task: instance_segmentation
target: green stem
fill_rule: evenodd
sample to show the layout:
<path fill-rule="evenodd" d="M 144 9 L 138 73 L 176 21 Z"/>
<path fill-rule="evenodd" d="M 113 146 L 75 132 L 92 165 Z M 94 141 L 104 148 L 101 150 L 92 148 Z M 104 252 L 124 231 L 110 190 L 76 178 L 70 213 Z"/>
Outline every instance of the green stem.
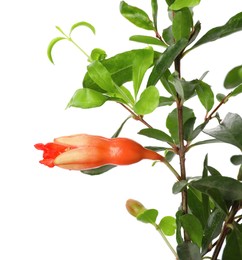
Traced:
<path fill-rule="evenodd" d="M 181 178 L 181 177 L 178 173 L 173 167 L 167 160 L 164 160 L 163 162 L 171 171 L 180 182 Z"/>
<path fill-rule="evenodd" d="M 170 243 L 163 232 L 157 224 L 154 225 L 156 229 L 162 237 L 164 241 L 171 251 L 176 258 L 177 260 L 178 258 L 177 254 L 175 250 Z"/>
<path fill-rule="evenodd" d="M 73 41 L 71 37 L 66 38 L 75 45 L 89 60 L 90 57 L 80 46 Z"/>

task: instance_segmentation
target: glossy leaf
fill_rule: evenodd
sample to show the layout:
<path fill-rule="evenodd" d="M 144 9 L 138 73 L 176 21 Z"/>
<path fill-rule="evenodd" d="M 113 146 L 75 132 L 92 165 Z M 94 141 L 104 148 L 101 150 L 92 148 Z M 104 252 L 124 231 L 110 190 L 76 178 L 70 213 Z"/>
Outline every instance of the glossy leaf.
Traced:
<path fill-rule="evenodd" d="M 104 60 L 107 56 L 106 52 L 103 50 L 99 48 L 94 48 L 96 49 L 93 49 L 90 56 L 89 61 L 92 62 L 96 60 L 100 61 Z"/>
<path fill-rule="evenodd" d="M 173 4 L 169 6 L 169 9 L 173 10 L 177 10 L 181 9 L 185 7 L 193 7 L 199 4 L 200 2 L 200 0 L 175 0 Z"/>
<path fill-rule="evenodd" d="M 208 219 L 207 223 L 204 229 L 204 232 L 202 242 L 202 254 L 206 253 L 213 240 L 214 239 L 219 235 L 224 221 L 226 216 L 222 210 L 216 208 L 210 215 Z"/>
<path fill-rule="evenodd" d="M 212 129 L 206 130 L 204 130 L 205 133 L 223 142 L 231 144 L 237 147 L 241 150 L 242 150 L 242 137 L 241 133 L 242 125 L 242 120 L 240 116 L 238 114 L 228 113 L 222 122 L 216 127 Z"/>
<path fill-rule="evenodd" d="M 192 25 L 193 27 L 193 22 L 191 12 L 189 9 L 190 8 L 182 8 L 181 10 L 174 12 L 173 22 L 172 25 L 172 29 L 173 35 L 176 41 L 178 41 L 183 38 L 188 39 L 189 39 L 191 31 Z"/>
<path fill-rule="evenodd" d="M 134 6 L 129 5 L 125 2 L 123 0 L 120 4 L 120 11 L 122 15 L 132 23 L 138 27 L 148 30 L 154 30 L 154 27 L 152 22 L 146 12 Z"/>
<path fill-rule="evenodd" d="M 78 22 L 73 25 L 72 26 L 70 30 L 69 36 L 70 34 L 71 36 L 71 34 L 75 28 L 82 26 L 84 26 L 90 29 L 93 33 L 94 34 L 95 34 L 95 30 L 94 26 L 87 22 L 83 21 L 82 22 Z"/>
<path fill-rule="evenodd" d="M 176 107 L 168 116 L 166 121 L 166 125 L 171 135 L 171 136 L 177 145 L 179 143 L 178 126 L 178 115 Z M 190 119 L 195 117 L 192 109 L 185 107 L 183 107 L 183 124 L 187 124 L 185 123 Z"/>
<path fill-rule="evenodd" d="M 185 39 L 181 39 L 175 44 L 167 48 L 163 54 L 160 57 L 156 63 L 149 77 L 148 81 L 147 86 L 154 85 L 158 82 L 161 77 L 172 64 L 175 59 L 182 51 L 186 46 L 188 41 Z"/>
<path fill-rule="evenodd" d="M 216 27 L 210 30 L 195 43 L 191 49 L 193 49 L 201 45 L 209 42 L 214 41 L 221 38 L 231 34 L 239 31 L 242 30 L 242 12 L 241 12 L 230 18 L 228 22 L 222 26 Z"/>
<path fill-rule="evenodd" d="M 182 225 L 185 230 L 188 234 L 192 242 L 196 244 L 200 247 L 202 242 L 203 230 L 202 226 L 200 222 L 194 215 L 190 214 L 186 214 L 182 216 L 181 215 L 180 220 Z"/>
<path fill-rule="evenodd" d="M 148 114 L 152 112 L 158 107 L 159 103 L 159 92 L 155 86 L 151 86 L 147 88 L 141 93 L 141 94 L 140 98 L 134 106 L 134 112 L 138 114 L 139 115 L 143 115 Z"/>
<path fill-rule="evenodd" d="M 112 138 L 114 138 L 118 137 L 124 126 L 131 117 L 130 115 L 129 117 L 125 119 L 117 130 L 112 136 Z"/>
<path fill-rule="evenodd" d="M 166 216 L 162 218 L 159 224 L 159 227 L 163 232 L 166 236 L 173 236 L 175 234 L 176 226 L 176 221 L 174 217 L 170 216 Z"/>
<path fill-rule="evenodd" d="M 242 259 L 242 225 L 239 225 L 237 224 L 230 234 L 228 236 L 225 247 L 223 252 L 222 259 L 223 260 L 237 260 Z"/>
<path fill-rule="evenodd" d="M 179 260 L 202 260 L 199 247 L 197 245 L 190 242 L 183 242 L 183 243 L 177 246 L 177 255 L 178 253 Z"/>
<path fill-rule="evenodd" d="M 157 20 L 158 6 L 157 0 L 151 0 L 152 12 L 153 21 L 156 32 L 157 30 Z"/>
<path fill-rule="evenodd" d="M 153 63 L 154 55 L 153 49 L 149 48 L 151 49 L 145 49 L 141 50 L 138 52 L 136 52 L 133 61 L 133 84 L 135 97 L 136 97 L 140 88 L 145 73 Z"/>
<path fill-rule="evenodd" d="M 94 176 L 95 175 L 99 175 L 104 173 L 116 167 L 116 165 L 106 165 L 104 166 L 103 166 L 93 169 L 80 171 L 85 174 Z"/>
<path fill-rule="evenodd" d="M 88 73 L 92 80 L 102 89 L 108 92 L 115 92 L 116 88 L 111 76 L 111 75 L 104 65 L 99 61 L 94 61 L 87 67 Z"/>
<path fill-rule="evenodd" d="M 108 99 L 108 97 L 101 94 L 101 93 L 91 89 L 86 89 L 82 88 L 84 89 L 79 89 L 76 91 L 71 99 L 68 104 L 67 107 L 71 107 L 86 108 L 91 108 L 98 107 L 104 104 Z"/>
<path fill-rule="evenodd" d="M 137 220 L 138 220 L 145 223 L 149 223 L 153 225 L 155 224 L 157 216 L 158 216 L 158 211 L 155 209 L 148 209 L 146 210 L 137 216 Z"/>
<path fill-rule="evenodd" d="M 134 35 L 129 38 L 129 40 L 133 41 L 147 44 L 152 45 L 156 45 L 160 46 L 167 47 L 165 43 L 162 41 L 156 38 L 149 36 L 138 35 Z"/>
<path fill-rule="evenodd" d="M 143 129 L 137 134 L 139 134 L 158 140 L 172 144 L 173 142 L 173 140 L 169 135 L 162 131 L 158 129 L 150 128 L 145 128 L 147 129 Z"/>
<path fill-rule="evenodd" d="M 190 182 L 189 186 L 190 185 L 194 188 L 204 193 L 209 195 L 209 191 L 212 189 L 217 189 L 220 193 L 223 199 L 229 201 L 241 200 L 242 198 L 242 183 L 234 179 L 229 177 L 219 176 L 209 176 L 196 181 Z"/>
<path fill-rule="evenodd" d="M 214 104 L 214 96 L 213 91 L 212 91 L 210 86 L 204 82 L 203 81 L 199 81 L 199 84 L 196 85 L 196 91 L 199 99 L 202 105 L 203 105 L 207 112 L 209 112 L 212 108 Z"/>
<path fill-rule="evenodd" d="M 188 180 L 182 180 L 177 182 L 173 185 L 172 190 L 173 194 L 177 194 L 181 192 L 186 188 L 188 184 Z"/>
<path fill-rule="evenodd" d="M 241 165 L 242 163 L 242 155 L 235 155 L 230 158 L 231 162 L 235 165 Z"/>
<path fill-rule="evenodd" d="M 242 84 L 242 65 L 238 66 L 229 71 L 226 76 L 224 82 L 224 87 L 227 89 L 235 88 L 236 87 L 241 84 Z"/>
<path fill-rule="evenodd" d="M 56 43 L 67 38 L 63 37 L 55 37 L 57 38 L 52 39 L 47 48 L 47 55 L 50 61 L 54 64 L 53 58 L 52 55 L 52 50 Z"/>

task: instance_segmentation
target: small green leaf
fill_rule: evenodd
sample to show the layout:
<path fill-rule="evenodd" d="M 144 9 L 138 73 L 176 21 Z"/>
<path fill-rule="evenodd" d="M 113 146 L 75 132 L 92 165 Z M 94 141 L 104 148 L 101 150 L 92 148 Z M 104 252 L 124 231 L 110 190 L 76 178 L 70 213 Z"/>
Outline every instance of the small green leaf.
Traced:
<path fill-rule="evenodd" d="M 52 50 L 55 44 L 61 40 L 67 39 L 64 37 L 57 37 L 53 39 L 52 39 L 47 48 L 47 55 L 50 61 L 54 64 L 52 56 Z"/>
<path fill-rule="evenodd" d="M 154 52 L 153 49 L 142 49 L 144 50 L 140 50 L 140 52 L 136 52 L 136 53 L 133 60 L 133 84 L 135 96 L 136 97 L 140 88 L 145 73 L 153 63 L 154 56 Z"/>
<path fill-rule="evenodd" d="M 188 39 L 189 39 L 191 31 L 192 25 L 193 27 L 193 22 L 191 12 L 189 9 L 190 8 L 182 8 L 181 10 L 174 12 L 173 22 L 172 25 L 172 29 L 173 35 L 176 41 L 178 41 L 183 38 Z"/>
<path fill-rule="evenodd" d="M 165 153 L 165 158 L 167 162 L 169 162 L 173 159 L 176 154 L 173 152 L 169 150 L 166 150 Z"/>
<path fill-rule="evenodd" d="M 158 216 L 158 211 L 155 209 L 149 209 L 147 210 L 146 210 L 137 216 L 137 220 L 138 220 L 144 223 L 149 223 L 153 225 L 155 224 L 157 216 Z"/>
<path fill-rule="evenodd" d="M 133 41 L 147 44 L 152 45 L 156 45 L 166 47 L 168 46 L 162 41 L 156 38 L 149 36 L 138 35 L 134 35 L 130 37 L 129 40 Z"/>
<path fill-rule="evenodd" d="M 106 52 L 103 50 L 99 48 L 94 48 L 96 49 L 93 49 L 90 56 L 89 61 L 92 62 L 96 60 L 100 61 L 104 60 L 107 56 Z"/>
<path fill-rule="evenodd" d="M 192 242 L 196 244 L 200 247 L 201 247 L 203 233 L 203 229 L 201 224 L 199 220 L 193 215 L 189 214 L 186 214 L 182 216 L 181 215 L 180 220 L 182 225 L 185 230 L 188 234 Z"/>
<path fill-rule="evenodd" d="M 209 172 L 212 176 L 223 176 L 221 174 L 218 170 L 211 166 L 207 165 L 206 167 Z"/>
<path fill-rule="evenodd" d="M 149 77 L 148 81 L 147 86 L 154 85 L 158 82 L 161 77 L 167 70 L 172 64 L 175 59 L 182 51 L 186 46 L 188 42 L 186 39 L 181 39 L 173 45 L 167 48 L 157 61 Z"/>
<path fill-rule="evenodd" d="M 241 200 L 242 198 L 242 183 L 234 179 L 229 177 L 219 176 L 208 176 L 197 181 L 193 181 L 188 184 L 192 187 L 193 187 L 201 192 L 209 195 L 209 190 L 213 189 L 217 189 L 220 193 L 223 199 L 229 201 Z"/>
<path fill-rule="evenodd" d="M 204 130 L 205 133 L 223 142 L 231 144 L 237 147 L 241 150 L 242 150 L 242 136 L 241 132 L 242 126 L 242 120 L 240 116 L 238 114 L 228 113 L 220 125 L 212 129 L 206 130 Z"/>
<path fill-rule="evenodd" d="M 173 45 L 175 42 L 175 40 L 172 29 L 172 26 L 168 26 L 170 27 L 165 28 L 162 33 L 162 37 L 167 44 L 169 45 Z"/>
<path fill-rule="evenodd" d="M 115 89 L 115 84 L 112 79 L 111 75 L 107 69 L 105 67 L 100 61 L 94 61 L 87 67 L 88 73 L 91 78 L 99 87 L 108 92 L 115 92 L 116 88 Z"/>
<path fill-rule="evenodd" d="M 117 130 L 112 136 L 112 138 L 114 138 L 118 137 L 123 128 L 126 123 L 131 117 L 130 115 L 128 118 L 126 118 Z"/>
<path fill-rule="evenodd" d="M 196 42 L 190 50 L 195 48 L 201 45 L 209 42 L 214 41 L 221 38 L 231 34 L 239 31 L 242 30 L 242 12 L 241 12 L 230 18 L 228 22 L 222 26 L 216 27 L 210 30 Z"/>
<path fill-rule="evenodd" d="M 173 142 L 173 139 L 168 135 L 164 132 L 158 129 L 150 128 L 145 128 L 147 129 L 143 129 L 137 134 L 139 134 L 158 140 L 169 143 L 170 144 L 174 143 Z"/>
<path fill-rule="evenodd" d="M 242 181 L 242 165 L 240 165 L 238 173 L 237 180 Z"/>
<path fill-rule="evenodd" d="M 172 190 L 173 194 L 177 194 L 181 192 L 186 188 L 188 184 L 188 180 L 182 180 L 177 182 L 173 185 Z"/>
<path fill-rule="evenodd" d="M 199 81 L 199 84 L 196 85 L 196 91 L 199 99 L 202 105 L 203 105 L 207 112 L 209 112 L 212 108 L 214 104 L 214 96 L 213 91 L 212 91 L 210 86 L 204 82 L 203 81 Z"/>
<path fill-rule="evenodd" d="M 202 260 L 199 247 L 197 245 L 190 242 L 183 242 L 183 243 L 177 246 L 177 251 L 179 259 L 180 260 Z"/>
<path fill-rule="evenodd" d="M 134 6 L 131 6 L 126 3 L 127 2 L 122 1 L 120 4 L 120 11 L 122 15 L 132 23 L 138 27 L 148 30 L 154 30 L 154 27 L 152 22 L 146 12 Z"/>
<path fill-rule="evenodd" d="M 152 11 L 152 15 L 155 29 L 157 32 L 157 20 L 158 6 L 157 0 L 151 0 Z"/>
<path fill-rule="evenodd" d="M 86 170 L 82 170 L 81 172 L 85 174 L 94 176 L 95 175 L 99 175 L 108 171 L 116 167 L 115 165 L 105 165 L 94 169 Z"/>
<path fill-rule="evenodd" d="M 229 71 L 226 76 L 224 82 L 224 87 L 227 89 L 235 88 L 236 87 L 241 84 L 242 84 L 242 65 L 238 66 Z"/>
<path fill-rule="evenodd" d="M 159 103 L 159 92 L 155 86 L 150 86 L 143 91 L 140 97 L 140 98 L 134 106 L 134 112 L 140 115 L 143 115 L 148 114 L 152 112 L 158 107 Z"/>
<path fill-rule="evenodd" d="M 159 101 L 159 107 L 162 106 L 167 106 L 168 104 L 168 106 L 172 105 L 175 101 L 173 97 L 166 97 L 160 96 Z"/>
<path fill-rule="evenodd" d="M 185 7 L 193 7 L 199 4 L 200 2 L 200 0 L 175 0 L 173 4 L 169 6 L 169 9 L 173 10 L 177 10 L 181 9 Z"/>
<path fill-rule="evenodd" d="M 229 97 L 235 96 L 242 93 L 242 84 L 238 86 L 229 94 Z"/>
<path fill-rule="evenodd" d="M 170 216 L 166 216 L 162 218 L 159 224 L 159 227 L 163 232 L 166 236 L 173 236 L 175 234 L 176 226 L 176 219 L 174 217 Z"/>
<path fill-rule="evenodd" d="M 76 28 L 82 26 L 84 26 L 90 29 L 93 33 L 94 34 L 95 34 L 95 30 L 94 26 L 87 22 L 83 21 L 82 22 L 78 22 L 73 25 L 72 26 L 70 30 L 69 36 L 70 34 L 71 36 L 72 31 Z"/>
<path fill-rule="evenodd" d="M 92 108 L 102 106 L 108 99 L 108 97 L 94 90 L 85 88 L 87 89 L 79 89 L 75 92 L 73 96 L 69 102 L 67 106 L 67 108 L 72 107 L 76 107 L 85 109 L 86 108 Z"/>
<path fill-rule="evenodd" d="M 241 165 L 242 163 L 242 155 L 235 155 L 230 158 L 231 162 L 235 165 Z"/>
<path fill-rule="evenodd" d="M 219 93 L 216 95 L 216 99 L 220 102 L 222 102 L 226 96 L 224 94 L 220 93 Z"/>

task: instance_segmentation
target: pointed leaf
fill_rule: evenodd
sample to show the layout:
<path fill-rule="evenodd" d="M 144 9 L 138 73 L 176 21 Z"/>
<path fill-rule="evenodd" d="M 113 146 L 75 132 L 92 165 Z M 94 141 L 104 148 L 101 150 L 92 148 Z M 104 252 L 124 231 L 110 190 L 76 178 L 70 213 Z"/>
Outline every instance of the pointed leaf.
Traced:
<path fill-rule="evenodd" d="M 204 130 L 205 133 L 223 142 L 231 144 L 237 147 L 241 150 L 242 150 L 242 137 L 241 133 L 242 125 L 242 120 L 240 116 L 238 114 L 228 113 L 220 125 L 212 129 L 206 130 Z"/>
<path fill-rule="evenodd" d="M 87 22 L 83 21 L 82 22 L 78 22 L 73 25 L 72 26 L 70 30 L 69 36 L 70 34 L 71 36 L 72 31 L 76 28 L 82 26 L 84 26 L 90 29 L 93 33 L 94 34 L 95 34 L 95 30 L 94 26 Z"/>
<path fill-rule="evenodd" d="M 242 30 L 242 12 L 241 12 L 230 18 L 228 22 L 222 26 L 216 27 L 210 30 L 202 37 L 196 42 L 190 50 L 195 48 L 201 45 L 209 42 L 214 41 L 221 38 L 231 34 L 239 31 Z"/>
<path fill-rule="evenodd" d="M 167 70 L 172 64 L 175 59 L 182 51 L 186 46 L 188 41 L 186 39 L 182 39 L 178 41 L 178 42 L 171 46 L 167 48 L 163 54 L 160 57 L 154 67 L 149 77 L 148 81 L 147 86 L 154 85 L 158 82 L 161 77 Z"/>
<path fill-rule="evenodd" d="M 188 180 L 182 180 L 177 182 L 173 185 L 172 190 L 173 194 L 177 194 L 181 192 L 186 188 L 188 184 Z"/>
<path fill-rule="evenodd" d="M 172 98 L 174 97 L 166 97 L 160 96 L 159 101 L 159 106 L 167 106 L 168 105 L 169 106 L 171 105 L 176 101 Z"/>
<path fill-rule="evenodd" d="M 148 30 L 154 30 L 154 27 L 152 22 L 146 12 L 134 6 L 129 5 L 125 2 L 123 0 L 120 4 L 120 11 L 122 15 L 132 23 L 138 27 Z"/>
<path fill-rule="evenodd" d="M 131 117 L 129 116 L 130 117 L 126 118 L 117 130 L 112 136 L 112 138 L 114 138 L 118 137 L 123 128 L 126 123 Z"/>
<path fill-rule="evenodd" d="M 158 6 L 157 0 L 151 0 L 152 12 L 153 21 L 156 32 L 157 30 L 157 20 Z"/>
<path fill-rule="evenodd" d="M 138 101 L 134 106 L 134 111 L 139 115 L 143 115 L 148 114 L 152 112 L 158 107 L 159 103 L 159 92 L 155 86 L 151 86 L 147 88 L 142 92 L 142 93 L 139 100 Z"/>
<path fill-rule="evenodd" d="M 103 166 L 93 169 L 80 171 L 83 173 L 89 175 L 99 175 L 108 171 L 111 170 L 111 169 L 116 167 L 116 165 L 107 165 Z"/>
<path fill-rule="evenodd" d="M 182 229 L 180 218 L 184 213 L 182 213 L 184 212 L 180 210 L 176 212 L 176 240 L 178 245 L 182 245 L 183 244 Z"/>
<path fill-rule="evenodd" d="M 47 48 L 47 55 L 50 61 L 54 64 L 52 56 L 52 50 L 55 44 L 61 40 L 67 39 L 64 37 L 57 37 L 53 39 L 52 39 Z"/>
<path fill-rule="evenodd" d="M 229 97 L 236 96 L 237 96 L 237 95 L 242 93 L 242 84 L 238 86 L 229 94 Z"/>
<path fill-rule="evenodd" d="M 193 7 L 199 4 L 200 2 L 200 0 L 175 0 L 173 4 L 169 6 L 169 9 L 173 10 L 177 10 L 181 9 L 185 7 Z"/>
<path fill-rule="evenodd" d="M 166 236 L 173 236 L 175 234 L 176 226 L 176 221 L 174 217 L 170 216 L 166 216 L 162 218 L 159 224 L 159 227 L 163 232 Z"/>
<path fill-rule="evenodd" d="M 155 224 L 157 216 L 158 216 L 158 211 L 155 209 L 149 209 L 147 210 L 146 210 L 137 216 L 137 220 L 138 220 L 145 223 L 149 223 L 153 225 Z"/>
<path fill-rule="evenodd" d="M 227 89 L 235 88 L 236 87 L 241 84 L 242 84 L 242 65 L 238 66 L 229 71 L 226 76 L 224 82 L 224 87 Z"/>
<path fill-rule="evenodd" d="M 199 84 L 196 85 L 196 91 L 199 99 L 202 105 L 203 105 L 207 112 L 209 112 L 212 108 L 214 104 L 214 96 L 213 91 L 212 91 L 210 86 L 204 82 L 203 81 L 199 81 Z"/>
<path fill-rule="evenodd" d="M 138 35 L 134 35 L 130 37 L 129 40 L 133 41 L 147 44 L 152 45 L 156 45 L 166 47 L 168 46 L 162 41 L 156 38 L 149 36 Z"/>
<path fill-rule="evenodd" d="M 199 248 L 197 245 L 190 242 L 183 242 L 183 243 L 177 246 L 177 251 L 179 259 L 180 260 L 202 260 L 202 259 Z"/>
<path fill-rule="evenodd" d="M 172 144 L 173 142 L 173 140 L 169 135 L 162 131 L 157 129 L 151 128 L 145 128 L 147 129 L 143 129 L 137 134 L 139 134 L 158 140 Z"/>

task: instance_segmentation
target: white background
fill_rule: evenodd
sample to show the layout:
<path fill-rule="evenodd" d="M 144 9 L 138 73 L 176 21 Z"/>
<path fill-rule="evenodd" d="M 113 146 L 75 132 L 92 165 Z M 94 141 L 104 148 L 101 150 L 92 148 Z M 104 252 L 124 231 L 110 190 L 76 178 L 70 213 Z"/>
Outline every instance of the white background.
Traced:
<path fill-rule="evenodd" d="M 176 178 L 162 165 L 151 166 L 151 162 L 147 161 L 127 167 L 121 167 L 102 175 L 93 177 L 56 168 L 50 169 L 38 163 L 42 154 L 32 146 L 39 142 L 46 143 L 59 136 L 80 133 L 100 134 L 109 138 L 128 115 L 119 105 L 108 103 L 100 109 L 82 110 L 73 108 L 65 110 L 66 105 L 76 89 L 82 86 L 82 80 L 88 63 L 85 56 L 69 42 L 58 42 L 53 51 L 54 65 L 48 61 L 46 53 L 47 46 L 51 39 L 60 35 L 54 26 L 59 25 L 67 34 L 72 24 L 81 21 L 87 21 L 94 25 L 97 32 L 95 37 L 87 28 L 77 28 L 72 37 L 89 53 L 95 47 L 104 48 L 110 56 L 130 49 L 146 47 L 145 45 L 129 42 L 129 35 L 147 33 L 132 25 L 119 14 L 119 0 L 87 1 L 67 0 L 34 1 L 26 0 L 10 0 L 1 3 L 0 14 L 1 43 L 0 56 L 1 74 L 0 78 L 1 138 L 0 205 L 0 259 L 7 260 L 23 259 L 28 260 L 46 260 L 143 259 L 174 259 L 157 232 L 150 226 L 138 222 L 127 213 L 125 207 L 126 200 L 130 198 L 138 199 L 148 208 L 157 208 L 160 213 L 159 218 L 168 215 L 174 215 L 179 205 L 180 195 L 172 195 L 171 188 Z M 210 71 L 205 80 L 214 88 L 216 93 L 225 92 L 222 87 L 224 76 L 230 69 L 242 63 L 242 33 L 237 33 L 217 42 L 207 44 L 195 50 L 185 57 L 182 66 L 182 75 L 188 80 L 198 78 L 206 71 Z M 201 175 L 203 157 L 208 152 L 210 165 L 220 169 L 224 175 L 237 176 L 237 167 L 231 165 L 229 161 L 230 156 L 240 151 L 228 145 L 213 145 L 194 149 L 187 157 L 188 176 Z M 242 10 L 242 1 L 203 0 L 200 6 L 194 8 L 195 21 L 200 20 L 202 24 L 201 35 L 211 28 L 223 24 L 232 16 Z M 129 121 L 122 134 L 138 141 L 144 145 L 155 144 L 153 140 L 136 135 L 143 126 L 139 122 Z M 155 114 L 146 118 L 150 124 L 165 131 L 165 120 L 168 109 L 160 108 Z M 220 110 L 222 118 L 228 111 L 241 113 L 241 97 L 236 97 Z M 168 26 L 165 1 L 161 1 L 159 24 L 161 29 Z M 150 1 L 131 0 L 127 3 L 144 9 L 151 15 Z M 199 118 L 198 123 L 203 119 L 204 114 L 200 104 L 197 104 Z M 175 159 L 174 166 L 177 170 L 179 166 Z M 193 107 L 197 99 L 188 104 Z"/>

